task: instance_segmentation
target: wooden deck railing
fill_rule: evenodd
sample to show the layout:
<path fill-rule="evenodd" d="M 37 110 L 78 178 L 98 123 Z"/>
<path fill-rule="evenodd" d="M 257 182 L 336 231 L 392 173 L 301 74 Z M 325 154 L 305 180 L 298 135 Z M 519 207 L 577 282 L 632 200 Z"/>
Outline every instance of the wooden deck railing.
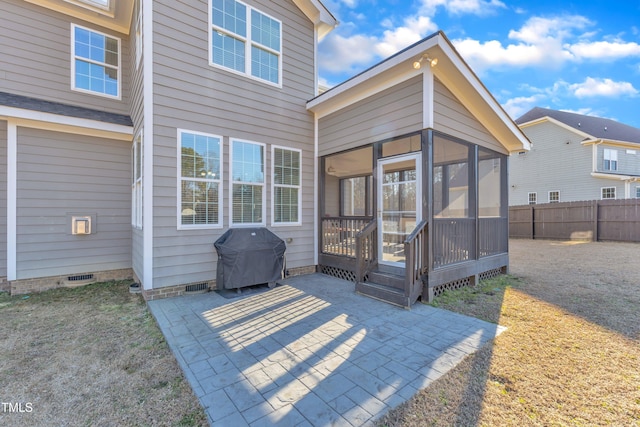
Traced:
<path fill-rule="evenodd" d="M 422 220 L 404 242 L 405 262 L 405 295 L 413 302 L 422 291 L 422 278 L 427 273 L 428 267 L 428 259 L 427 255 L 428 247 L 428 224 L 427 220 Z"/>
<path fill-rule="evenodd" d="M 371 221 L 371 217 L 326 217 L 322 219 L 322 240 L 321 251 L 326 254 L 344 256 L 352 258 L 356 257 L 355 239 L 357 234 Z"/>
<path fill-rule="evenodd" d="M 371 271 L 377 264 L 377 220 L 371 220 L 355 237 L 356 259 L 356 283 L 364 282 L 366 274 Z"/>

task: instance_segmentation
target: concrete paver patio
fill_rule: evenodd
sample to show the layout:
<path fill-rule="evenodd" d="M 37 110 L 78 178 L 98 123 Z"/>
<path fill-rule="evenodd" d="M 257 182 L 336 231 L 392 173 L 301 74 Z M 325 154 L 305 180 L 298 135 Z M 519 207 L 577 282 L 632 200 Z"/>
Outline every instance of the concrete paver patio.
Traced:
<path fill-rule="evenodd" d="M 355 294 L 353 283 L 319 274 L 283 279 L 277 288 L 228 300 L 216 292 L 150 301 L 149 306 L 174 354 L 206 412 L 211 426 L 368 426 L 387 411 L 403 402 L 438 378 L 503 330 L 500 326 L 418 303 L 410 311 Z"/>

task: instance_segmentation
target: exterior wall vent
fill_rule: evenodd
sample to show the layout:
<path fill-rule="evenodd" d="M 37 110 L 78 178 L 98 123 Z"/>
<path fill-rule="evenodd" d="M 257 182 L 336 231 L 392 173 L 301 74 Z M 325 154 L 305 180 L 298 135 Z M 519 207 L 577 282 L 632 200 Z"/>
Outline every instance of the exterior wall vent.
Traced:
<path fill-rule="evenodd" d="M 188 285 L 186 286 L 185 291 L 187 293 L 203 293 L 208 291 L 209 289 L 209 285 L 206 281 L 201 283 L 194 284 Z"/>
<path fill-rule="evenodd" d="M 71 287 L 80 286 L 92 283 L 96 281 L 95 277 L 93 273 L 86 274 L 82 274 L 67 276 L 65 280 L 61 284 L 67 287 Z"/>

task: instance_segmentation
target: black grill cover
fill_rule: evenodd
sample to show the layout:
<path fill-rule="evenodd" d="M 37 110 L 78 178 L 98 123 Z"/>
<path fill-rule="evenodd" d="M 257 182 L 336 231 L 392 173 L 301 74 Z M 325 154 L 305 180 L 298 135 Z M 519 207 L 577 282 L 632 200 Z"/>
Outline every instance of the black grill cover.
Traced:
<path fill-rule="evenodd" d="M 266 283 L 273 283 L 282 278 L 284 262 L 284 255 L 286 248 L 285 242 L 269 230 L 265 228 L 233 228 L 228 230 L 219 238 L 215 241 L 214 245 L 218 254 L 217 271 L 217 288 L 222 289 L 232 289 Z"/>

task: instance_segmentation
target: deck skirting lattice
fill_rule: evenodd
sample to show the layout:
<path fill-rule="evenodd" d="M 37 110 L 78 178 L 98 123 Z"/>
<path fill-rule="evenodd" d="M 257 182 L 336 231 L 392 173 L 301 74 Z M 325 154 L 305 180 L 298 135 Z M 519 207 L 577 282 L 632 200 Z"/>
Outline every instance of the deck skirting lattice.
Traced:
<path fill-rule="evenodd" d="M 320 265 L 320 273 L 324 274 L 341 279 L 353 282 L 355 282 L 356 277 L 354 272 L 343 269 L 337 267 Z"/>

